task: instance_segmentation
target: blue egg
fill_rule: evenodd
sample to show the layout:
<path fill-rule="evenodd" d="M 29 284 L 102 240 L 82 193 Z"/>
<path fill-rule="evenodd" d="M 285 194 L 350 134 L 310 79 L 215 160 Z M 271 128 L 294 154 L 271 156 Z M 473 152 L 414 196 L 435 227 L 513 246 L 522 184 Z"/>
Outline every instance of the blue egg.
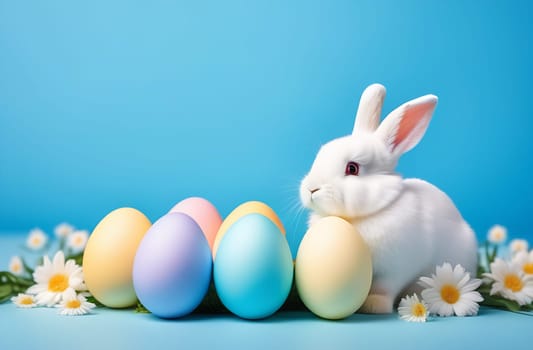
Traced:
<path fill-rule="evenodd" d="M 283 304 L 287 298 L 291 288 L 293 279 L 293 260 L 287 240 L 274 223 L 263 215 L 254 213 L 245 215 L 229 228 L 219 247 L 214 264 L 214 269 L 213 273 L 215 286 L 219 297 L 223 304 L 232 312 L 238 316 L 248 319 L 258 319 L 268 317 L 277 311 Z"/>
<path fill-rule="evenodd" d="M 157 220 L 147 232 L 140 243 L 134 260 L 133 271 L 133 282 L 136 293 L 141 303 L 156 316 L 164 318 L 176 318 L 189 314 L 200 304 L 207 292 L 210 283 L 212 270 L 212 259 L 209 245 L 202 231 L 196 222 L 186 214 L 178 213 L 170 213 Z"/>

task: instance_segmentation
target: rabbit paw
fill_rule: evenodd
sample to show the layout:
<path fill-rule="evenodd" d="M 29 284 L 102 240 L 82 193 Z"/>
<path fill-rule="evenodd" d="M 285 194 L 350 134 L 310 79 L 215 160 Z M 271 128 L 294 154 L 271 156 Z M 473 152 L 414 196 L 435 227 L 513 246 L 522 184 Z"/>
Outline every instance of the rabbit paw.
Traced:
<path fill-rule="evenodd" d="M 370 294 L 365 301 L 361 307 L 358 312 L 370 314 L 381 314 L 392 313 L 393 309 L 393 299 L 387 295 L 375 294 Z"/>

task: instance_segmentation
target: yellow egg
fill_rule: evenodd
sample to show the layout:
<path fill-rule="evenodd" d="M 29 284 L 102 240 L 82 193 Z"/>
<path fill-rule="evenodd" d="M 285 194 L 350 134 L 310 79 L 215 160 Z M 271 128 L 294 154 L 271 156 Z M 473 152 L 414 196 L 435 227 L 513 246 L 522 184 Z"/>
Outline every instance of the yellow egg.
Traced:
<path fill-rule="evenodd" d="M 118 308 L 129 307 L 136 303 L 137 297 L 133 285 L 132 276 L 133 262 L 138 246 L 151 224 L 144 214 L 134 208 L 121 208 L 113 211 L 103 218 L 95 228 L 88 240 L 83 257 L 83 269 L 85 281 L 89 291 L 98 301 L 109 307 Z"/>
<path fill-rule="evenodd" d="M 256 213 L 263 215 L 269 219 L 278 227 L 281 232 L 285 235 L 285 230 L 281 221 L 273 210 L 267 205 L 261 202 L 257 201 L 250 201 L 244 203 L 240 205 L 231 212 L 225 219 L 222 223 L 216 235 L 215 241 L 213 247 L 213 258 L 215 258 L 219 246 L 221 241 L 229 227 L 233 225 L 236 221 L 247 214 Z"/>
<path fill-rule="evenodd" d="M 295 281 L 298 292 L 304 304 L 315 314 L 325 319 L 339 319 L 347 317 L 354 313 L 363 303 L 369 293 L 372 277 L 372 266 L 370 250 L 361 236 L 350 223 L 337 217 L 326 217 L 319 220 L 310 227 L 303 238 L 299 247 L 295 263 Z"/>

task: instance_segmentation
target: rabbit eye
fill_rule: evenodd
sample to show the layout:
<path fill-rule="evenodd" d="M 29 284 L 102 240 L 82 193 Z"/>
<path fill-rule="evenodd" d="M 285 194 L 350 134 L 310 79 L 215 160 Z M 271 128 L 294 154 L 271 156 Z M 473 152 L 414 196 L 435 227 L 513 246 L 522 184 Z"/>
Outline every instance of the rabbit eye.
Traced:
<path fill-rule="evenodd" d="M 358 175 L 359 173 L 359 164 L 358 164 L 355 162 L 352 161 L 347 163 L 345 171 L 345 175 Z"/>

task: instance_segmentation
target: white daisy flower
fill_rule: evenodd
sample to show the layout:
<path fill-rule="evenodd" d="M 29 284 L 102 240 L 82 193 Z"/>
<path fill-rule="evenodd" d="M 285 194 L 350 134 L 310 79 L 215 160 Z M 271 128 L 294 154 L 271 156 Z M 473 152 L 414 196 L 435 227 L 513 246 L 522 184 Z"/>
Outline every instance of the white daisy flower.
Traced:
<path fill-rule="evenodd" d="M 425 288 L 422 292 L 423 299 L 428 303 L 430 312 L 441 316 L 452 316 L 450 315 L 465 316 L 476 315 L 480 306 L 477 304 L 483 300 L 482 296 L 476 290 L 481 284 L 481 279 L 471 279 L 469 273 L 460 265 L 456 265 L 454 269 L 448 262 L 442 265 L 436 267 L 436 276 L 434 273 L 431 278 L 427 277 L 421 277 L 419 284 Z"/>
<path fill-rule="evenodd" d="M 55 227 L 54 232 L 57 238 L 64 238 L 66 237 L 73 232 L 74 232 L 74 227 L 71 225 L 67 223 L 61 223 Z"/>
<path fill-rule="evenodd" d="M 81 231 L 76 231 L 69 235 L 67 239 L 67 246 L 73 250 L 75 252 L 79 252 L 83 251 L 87 243 L 89 235 L 88 231 L 84 230 L 79 230 Z"/>
<path fill-rule="evenodd" d="M 520 252 L 527 252 L 529 247 L 528 248 L 528 243 L 526 240 L 522 239 L 513 239 L 510 243 L 509 245 L 511 252 L 513 255 Z"/>
<path fill-rule="evenodd" d="M 32 308 L 36 306 L 37 306 L 34 297 L 31 295 L 20 293 L 18 295 L 11 298 L 11 300 L 17 307 L 24 308 Z"/>
<path fill-rule="evenodd" d="M 507 299 L 516 301 L 520 305 L 530 304 L 533 300 L 533 275 L 525 275 L 523 271 L 517 263 L 510 263 L 498 258 L 490 265 L 491 273 L 485 273 L 484 275 L 494 280 L 490 293 L 491 295 L 498 294 Z"/>
<path fill-rule="evenodd" d="M 533 250 L 528 253 L 527 251 L 521 251 L 516 254 L 513 259 L 512 262 L 517 265 L 522 272 L 526 275 L 533 275 Z"/>
<path fill-rule="evenodd" d="M 10 261 L 9 266 L 9 271 L 15 275 L 21 276 L 24 272 L 24 268 L 22 260 L 19 256 L 13 256 Z"/>
<path fill-rule="evenodd" d="M 43 248 L 46 244 L 48 240 L 48 238 L 46 234 L 41 229 L 37 228 L 30 230 L 26 243 L 27 247 L 33 250 L 39 250 Z"/>
<path fill-rule="evenodd" d="M 399 314 L 401 319 L 411 322 L 426 322 L 429 313 L 427 305 L 424 301 L 419 300 L 418 295 L 414 294 L 413 296 L 407 296 L 401 299 L 398 309 Z"/>
<path fill-rule="evenodd" d="M 63 299 L 56 307 L 60 308 L 59 314 L 69 316 L 76 316 L 86 314 L 90 312 L 96 305 L 87 301 L 84 295 L 80 294 L 79 295 L 75 295 L 70 294 L 70 295 Z"/>
<path fill-rule="evenodd" d="M 43 265 L 37 267 L 33 275 L 34 279 L 37 284 L 28 289 L 27 293 L 32 294 L 36 294 L 36 300 L 39 305 L 53 306 L 70 294 L 80 291 L 86 290 L 83 280 L 82 268 L 75 264 L 74 260 L 68 260 L 65 264 L 63 251 L 58 251 L 51 262 L 48 256 L 44 257 Z"/>
<path fill-rule="evenodd" d="M 495 225 L 489 229 L 488 234 L 488 241 L 494 244 L 500 244 L 504 243 L 507 239 L 507 229 L 503 226 L 499 225 Z"/>

